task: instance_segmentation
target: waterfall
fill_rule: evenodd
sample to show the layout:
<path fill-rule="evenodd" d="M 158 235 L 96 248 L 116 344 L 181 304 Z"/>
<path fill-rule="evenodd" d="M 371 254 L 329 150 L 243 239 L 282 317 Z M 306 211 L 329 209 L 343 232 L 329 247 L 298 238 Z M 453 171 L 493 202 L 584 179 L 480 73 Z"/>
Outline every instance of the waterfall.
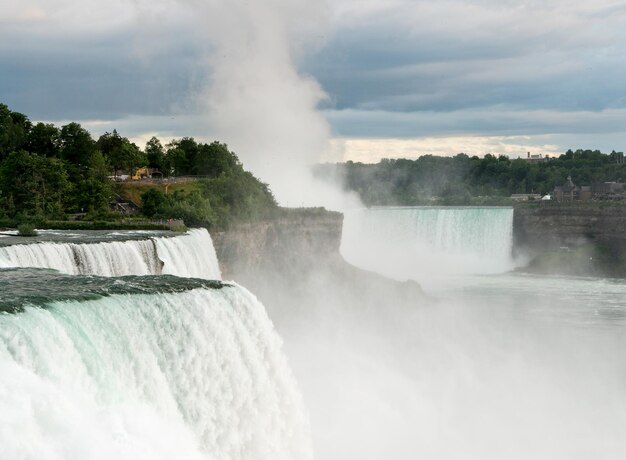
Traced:
<path fill-rule="evenodd" d="M 341 251 L 345 259 L 356 266 L 398 279 L 422 279 L 432 275 L 501 273 L 511 269 L 513 209 L 500 207 L 412 207 L 408 208 L 378 208 L 354 210 L 345 214 Z"/>
<path fill-rule="evenodd" d="M 152 237 L 145 240 L 101 242 L 97 243 L 43 242 L 0 247 L 0 267 L 31 267 L 55 269 L 67 274 L 112 276 L 172 274 L 177 276 L 194 277 L 209 279 L 221 279 L 221 274 L 211 238 L 206 229 L 194 229 L 183 235 L 171 237 Z"/>
<path fill-rule="evenodd" d="M 183 237 L 173 238 L 154 238 L 156 250 L 158 257 L 163 263 L 162 273 L 180 276 L 210 279 L 221 279 L 221 275 L 215 251 L 211 237 L 205 229 L 200 230 L 193 230 Z"/>
<path fill-rule="evenodd" d="M 49 302 L 44 308 L 28 307 L 16 314 L 0 314 L 0 457 L 8 459 L 174 459 L 312 459 L 308 424 L 300 396 L 281 349 L 281 342 L 263 308 L 253 295 L 238 286 L 227 286 L 221 289 L 197 289 L 177 293 L 117 295 L 91 300 Z"/>

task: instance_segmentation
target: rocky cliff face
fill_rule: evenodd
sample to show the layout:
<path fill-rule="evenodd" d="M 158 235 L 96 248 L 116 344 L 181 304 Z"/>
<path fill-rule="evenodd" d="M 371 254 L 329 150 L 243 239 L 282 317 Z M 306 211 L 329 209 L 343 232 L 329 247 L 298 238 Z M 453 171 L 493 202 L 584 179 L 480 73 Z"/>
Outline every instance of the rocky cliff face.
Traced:
<path fill-rule="evenodd" d="M 616 205 L 548 205 L 524 208 L 516 208 L 514 212 L 514 248 L 517 253 L 528 255 L 531 261 L 528 268 L 532 271 L 547 273 L 572 274 L 579 275 L 626 276 L 626 206 Z"/>
<path fill-rule="evenodd" d="M 321 305 L 358 306 L 359 311 L 379 312 L 392 298 L 411 305 L 424 301 L 424 295 L 416 282 L 397 282 L 354 267 L 345 262 L 339 252 L 342 237 L 343 215 L 335 212 L 316 212 L 311 214 L 240 225 L 226 231 L 212 235 L 224 280 L 235 281 L 251 290 L 261 299 L 271 313 L 301 308 L 316 309 Z"/>
<path fill-rule="evenodd" d="M 545 248 L 563 246 L 574 246 L 595 240 L 603 241 L 622 240 L 626 237 L 626 206 L 582 206 L 553 205 L 549 206 L 539 206 L 532 208 L 516 208 L 514 212 L 514 237 L 516 246 L 526 246 L 536 248 Z"/>
<path fill-rule="evenodd" d="M 289 277 L 300 275 L 303 271 L 319 264 L 337 263 L 339 258 L 339 248 L 341 243 L 343 214 L 335 212 L 317 212 L 312 214 L 237 225 L 230 230 L 212 235 L 218 258 L 225 279 L 246 277 L 259 271 L 278 271 Z"/>

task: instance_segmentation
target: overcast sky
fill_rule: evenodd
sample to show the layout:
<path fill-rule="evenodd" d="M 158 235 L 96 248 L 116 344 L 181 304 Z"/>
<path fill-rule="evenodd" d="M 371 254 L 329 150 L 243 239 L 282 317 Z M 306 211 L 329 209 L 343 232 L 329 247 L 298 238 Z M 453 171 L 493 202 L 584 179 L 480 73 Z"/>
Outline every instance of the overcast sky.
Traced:
<path fill-rule="evenodd" d="M 505 153 L 515 157 L 528 151 L 554 153 L 577 147 L 624 151 L 626 144 L 626 2 L 609 0 L 495 1 L 331 0 L 327 3 L 302 0 L 222 0 L 82 0 L 3 0 L 0 4 L 0 101 L 38 121 L 79 121 L 98 135 L 113 128 L 140 142 L 155 133 L 165 139 L 187 135 L 208 140 L 216 137 L 243 150 L 243 157 L 262 158 L 266 153 L 246 153 L 267 132 L 266 150 L 280 137 L 283 150 L 309 149 L 306 158 L 373 160 L 387 156 L 413 157 L 423 153 Z"/>

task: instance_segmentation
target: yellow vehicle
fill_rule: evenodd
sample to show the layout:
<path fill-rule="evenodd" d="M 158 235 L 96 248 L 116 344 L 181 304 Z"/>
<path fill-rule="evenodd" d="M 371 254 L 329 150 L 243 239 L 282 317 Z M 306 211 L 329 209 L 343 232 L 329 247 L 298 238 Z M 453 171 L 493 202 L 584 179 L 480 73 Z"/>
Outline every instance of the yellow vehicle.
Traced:
<path fill-rule="evenodd" d="M 151 174 L 149 169 L 146 165 L 145 167 L 138 168 L 135 172 L 135 174 L 131 176 L 132 181 L 133 180 L 140 180 L 146 178 L 150 178 Z"/>

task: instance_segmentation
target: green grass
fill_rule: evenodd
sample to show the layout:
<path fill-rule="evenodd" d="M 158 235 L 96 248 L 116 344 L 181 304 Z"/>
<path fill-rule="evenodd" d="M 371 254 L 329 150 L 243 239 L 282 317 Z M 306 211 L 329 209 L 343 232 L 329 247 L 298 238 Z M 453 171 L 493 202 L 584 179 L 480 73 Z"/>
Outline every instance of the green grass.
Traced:
<path fill-rule="evenodd" d="M 132 201 L 141 207 L 143 205 L 141 195 L 150 189 L 156 189 L 166 194 L 173 193 L 176 191 L 180 191 L 186 194 L 199 190 L 199 182 L 202 179 L 178 183 L 156 182 L 148 182 L 132 181 L 117 183 L 116 186 L 116 191 L 122 198 Z"/>

